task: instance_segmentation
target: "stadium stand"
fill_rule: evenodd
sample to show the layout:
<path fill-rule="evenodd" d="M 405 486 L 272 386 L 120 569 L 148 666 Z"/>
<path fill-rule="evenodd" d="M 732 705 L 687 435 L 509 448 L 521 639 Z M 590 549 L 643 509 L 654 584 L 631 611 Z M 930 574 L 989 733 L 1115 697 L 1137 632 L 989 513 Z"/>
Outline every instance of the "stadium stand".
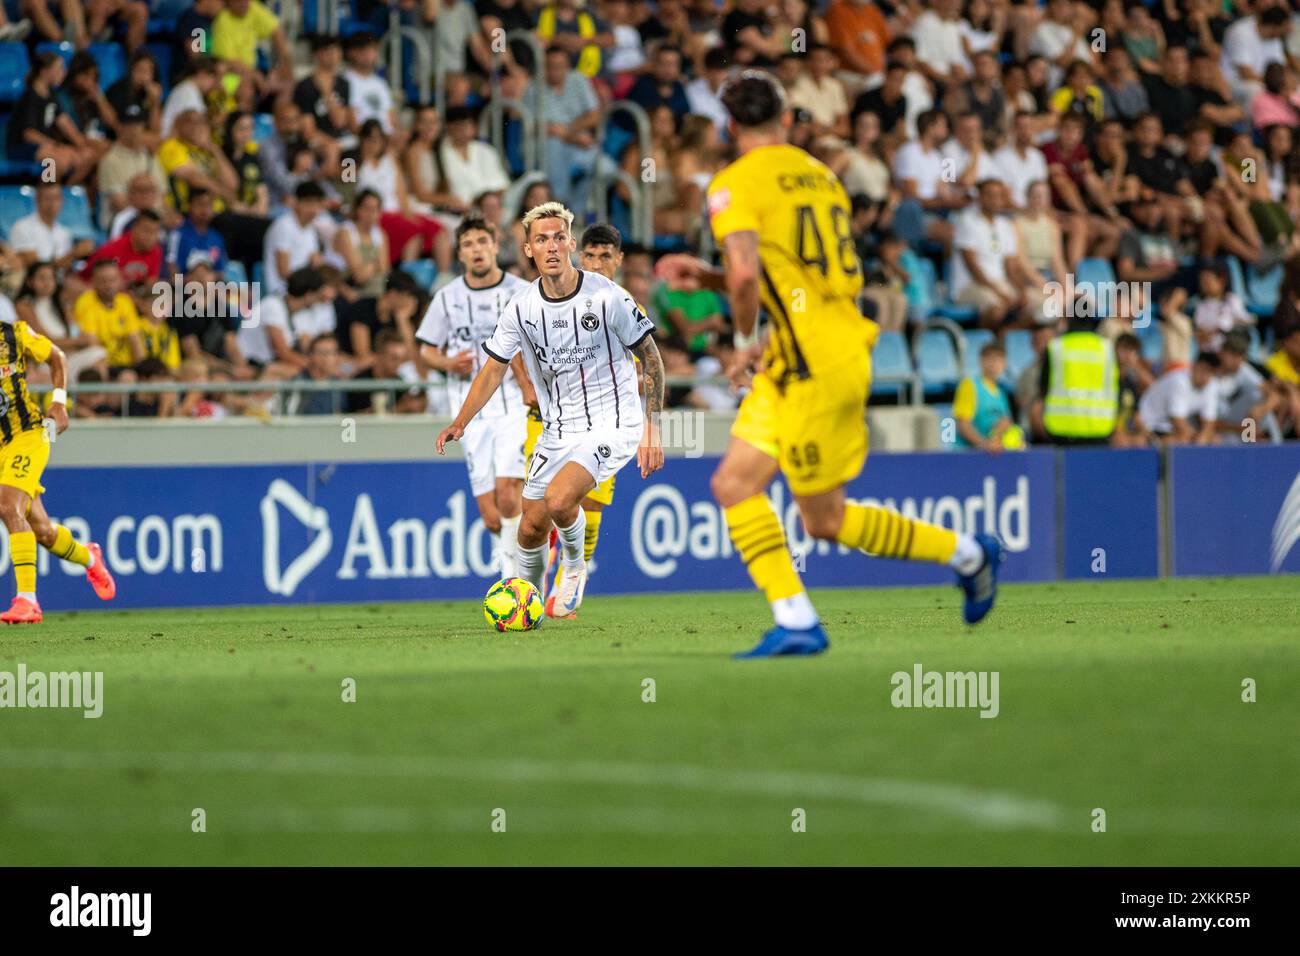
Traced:
<path fill-rule="evenodd" d="M 312 262 L 339 270 L 332 319 L 345 353 L 353 347 L 348 332 L 382 283 L 355 283 L 334 240 L 361 189 L 386 189 L 381 227 L 391 251 L 382 275 L 401 267 L 429 294 L 456 274 L 446 238 L 466 211 L 479 208 L 500 228 L 503 266 L 530 278 L 516 223 L 524 207 L 545 198 L 561 198 L 587 222 L 611 222 L 640 249 L 624 276 L 663 333 L 662 346 L 679 367 L 726 368 L 731 336 L 713 334 L 704 351 L 678 349 L 652 262 L 671 250 L 716 256 L 702 194 L 727 159 L 728 132 L 718 90 L 741 66 L 772 70 L 795 108 L 790 140 L 828 164 L 854 202 L 853 236 L 873 300 L 896 302 L 876 347 L 872 403 L 946 403 L 961 378 L 978 375 L 980 348 L 996 339 L 1008 353 L 1002 387 L 1010 393 L 1039 362 L 1033 328 L 1063 332 L 1082 300 L 1050 313 L 1051 289 L 1090 290 L 1105 311 L 1132 292 L 1132 314 L 1095 314 L 1102 335 L 1137 334 L 1149 375 L 1191 359 L 1239 328 L 1281 424 L 1274 434 L 1293 438 L 1300 391 L 1284 333 L 1300 319 L 1300 93 L 1300 11 L 1278 0 L 1261 0 L 1235 11 L 1183 0 L 1151 5 L 1153 47 L 1126 34 L 1127 12 L 1118 5 L 993 6 L 967 1 L 950 16 L 915 3 L 789 2 L 766 10 L 697 0 L 403 4 L 356 0 L 254 3 L 256 27 L 235 20 L 215 0 L 151 0 L 143 38 L 118 14 L 99 36 L 25 34 L 0 46 L 0 290 L 20 301 L 29 257 L 8 242 L 15 222 L 34 211 L 34 181 L 52 167 L 64 188 L 58 222 L 96 247 L 122 231 L 134 208 L 155 208 L 168 235 L 180 233 L 195 185 L 215 191 L 213 227 L 225 243 L 224 282 L 261 284 L 267 277 L 262 241 L 301 181 L 315 180 L 327 194 Z M 218 381 L 261 374 L 222 349 L 215 328 L 190 330 L 183 352 Z M 1016 249 L 970 245 L 981 226 L 976 186 L 989 179 L 1005 183 L 1005 203 L 986 216 L 1013 224 Z M 1269 9 L 1282 9 L 1292 29 L 1282 38 L 1243 46 L 1228 29 L 1243 18 L 1281 22 Z M 439 374 L 426 368 L 409 333 L 407 373 L 430 392 L 429 413 L 447 414 Z M 367 119 L 378 120 L 388 141 L 381 161 L 357 175 L 358 135 Z M 99 93 L 46 68 L 50 52 L 69 65 L 83 50 L 95 63 Z M 870 38 L 835 29 L 850 7 L 877 10 L 883 27 Z M 1196 275 L 1214 262 L 1227 269 L 1227 299 L 1205 299 Z M 724 379 L 710 372 L 676 376 L 675 399 L 691 402 L 694 386 Z M 1064 40 L 1094 29 L 1121 40 L 1104 49 Z M 1045 212 L 1026 197 L 1037 179 L 1048 184 Z M 76 280 L 64 285 L 59 310 L 71 316 Z M 176 121 L 196 107 L 206 120 L 181 132 Z M 1144 141 L 1148 113 L 1159 119 L 1157 143 Z M 41 103 L 56 117 L 30 135 Z M 140 139 L 124 137 L 126 119 L 144 124 Z M 344 354 L 344 369 L 363 370 L 366 357 Z M 22 10 L 10 1 L 7 18 L 20 24 Z M 917 121 L 942 136 L 920 138 Z"/>

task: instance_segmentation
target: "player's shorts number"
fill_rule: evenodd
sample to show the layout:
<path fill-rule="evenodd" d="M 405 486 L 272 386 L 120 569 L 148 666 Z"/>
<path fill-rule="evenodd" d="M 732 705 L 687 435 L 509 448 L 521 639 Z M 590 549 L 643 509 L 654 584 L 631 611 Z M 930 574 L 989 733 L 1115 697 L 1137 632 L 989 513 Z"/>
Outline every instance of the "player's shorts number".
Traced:
<path fill-rule="evenodd" d="M 31 455 L 16 455 L 11 459 L 10 468 L 16 478 L 26 478 L 32 463 Z"/>
<path fill-rule="evenodd" d="M 802 449 L 797 445 L 790 445 L 787 449 L 787 456 L 794 468 L 815 467 L 820 463 L 820 453 L 816 442 L 805 443 Z"/>
<path fill-rule="evenodd" d="M 801 206 L 796 209 L 797 224 L 796 250 L 799 257 L 805 264 L 817 267 L 824 277 L 828 274 L 830 266 L 825 244 L 821 234 L 813 207 Z M 859 270 L 859 264 L 851 229 L 850 215 L 839 205 L 830 208 L 839 267 L 845 275 L 855 275 Z"/>
<path fill-rule="evenodd" d="M 548 461 L 548 457 L 539 453 L 534 452 L 530 465 L 527 481 L 530 482 L 537 476 Z"/>

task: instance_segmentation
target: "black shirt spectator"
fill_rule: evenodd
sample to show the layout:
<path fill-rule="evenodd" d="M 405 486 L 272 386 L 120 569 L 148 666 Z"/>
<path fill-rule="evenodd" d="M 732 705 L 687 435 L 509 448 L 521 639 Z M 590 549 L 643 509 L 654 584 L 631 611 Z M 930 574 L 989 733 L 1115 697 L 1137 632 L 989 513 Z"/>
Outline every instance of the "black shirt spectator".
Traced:
<path fill-rule="evenodd" d="M 309 75 L 300 81 L 294 89 L 293 100 L 303 114 L 313 116 L 318 130 L 328 136 L 336 139 L 345 135 L 347 131 L 336 127 L 331 120 L 328 107 L 325 99 L 313 78 Z M 343 103 L 349 102 L 349 84 L 341 73 L 335 76 L 332 89 L 335 96 Z"/>
<path fill-rule="evenodd" d="M 1152 108 L 1161 118 L 1164 129 L 1168 131 L 1180 132 L 1186 127 L 1187 123 L 1198 115 L 1201 103 L 1197 90 L 1188 84 L 1172 85 L 1159 75 L 1145 75 L 1143 80 L 1148 92 L 1148 98 Z"/>
<path fill-rule="evenodd" d="M 855 124 L 858 116 L 864 112 L 873 112 L 878 115 L 882 134 L 887 135 L 895 131 L 901 121 L 905 118 L 908 104 L 905 96 L 900 93 L 893 102 L 887 103 L 885 99 L 884 86 L 865 91 L 856 98 L 851 111 L 851 121 Z"/>
<path fill-rule="evenodd" d="M 30 154 L 33 148 L 21 136 L 25 130 L 32 129 L 57 142 L 67 142 L 55 124 L 62 114 L 55 95 L 44 96 L 28 85 L 9 119 L 7 150 L 11 156 Z"/>
<path fill-rule="evenodd" d="M 1160 193 L 1173 194 L 1183 166 L 1178 159 L 1163 146 L 1156 146 L 1152 155 L 1144 156 L 1135 145 L 1129 147 L 1128 158 L 1128 172 L 1136 176 L 1143 185 Z"/>

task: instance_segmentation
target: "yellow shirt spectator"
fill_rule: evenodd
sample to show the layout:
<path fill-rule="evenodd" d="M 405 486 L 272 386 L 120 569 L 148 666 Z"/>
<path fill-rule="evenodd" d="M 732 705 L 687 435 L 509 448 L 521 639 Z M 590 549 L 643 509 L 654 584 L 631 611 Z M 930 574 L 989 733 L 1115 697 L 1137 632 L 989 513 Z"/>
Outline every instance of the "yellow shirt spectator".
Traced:
<path fill-rule="evenodd" d="M 212 26 L 212 55 L 218 59 L 238 62 L 250 68 L 256 68 L 258 43 L 271 38 L 280 25 L 277 16 L 258 0 L 254 0 L 249 5 L 247 13 L 242 17 L 235 16 L 229 8 L 223 10 L 214 18 Z"/>
<path fill-rule="evenodd" d="M 178 334 L 166 319 L 156 322 L 151 321 L 151 318 L 141 315 L 140 320 L 140 332 L 147 357 L 159 359 L 174 373 L 179 370 L 182 360 Z"/>
<path fill-rule="evenodd" d="M 182 214 L 188 213 L 189 184 L 174 175 L 176 170 L 187 165 L 193 165 L 210 178 L 219 179 L 219 167 L 214 157 L 204 150 L 189 145 L 180 139 L 173 137 L 162 142 L 158 151 L 158 159 L 169 180 L 170 188 L 168 199 L 171 206 Z M 213 195 L 214 212 L 219 213 L 225 211 L 226 205 L 223 198 Z"/>
<path fill-rule="evenodd" d="M 130 296 L 125 293 L 117 293 L 111 305 L 106 306 L 93 289 L 85 292 L 75 301 L 74 314 L 77 323 L 84 332 L 95 336 L 107 351 L 109 365 L 116 367 L 130 367 L 137 363 L 131 347 L 131 337 L 140 333 L 141 320 Z"/>
<path fill-rule="evenodd" d="M 1300 386 L 1300 369 L 1285 351 L 1277 351 L 1265 363 L 1265 367 L 1281 381 L 1296 386 Z"/>

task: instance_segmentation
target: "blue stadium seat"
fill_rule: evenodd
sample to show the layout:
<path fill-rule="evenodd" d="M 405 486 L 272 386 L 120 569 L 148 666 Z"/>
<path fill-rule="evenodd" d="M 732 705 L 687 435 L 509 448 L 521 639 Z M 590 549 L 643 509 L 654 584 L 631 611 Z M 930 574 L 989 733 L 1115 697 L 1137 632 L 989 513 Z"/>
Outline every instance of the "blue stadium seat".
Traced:
<path fill-rule="evenodd" d="M 1253 267 L 1245 270 L 1247 296 L 1244 301 L 1251 312 L 1260 316 L 1271 316 L 1278 306 L 1280 295 L 1280 288 L 1283 276 L 1283 265 L 1279 263 L 1267 272 L 1259 273 Z"/>
<path fill-rule="evenodd" d="M 1032 332 L 1026 329 L 1017 329 L 1006 332 L 1003 343 L 1007 353 L 1007 366 L 1006 379 L 1014 383 L 1019 377 L 1022 372 L 1037 360 L 1032 343 Z"/>
<path fill-rule="evenodd" d="M 929 258 L 913 254 L 909 272 L 912 281 L 908 287 L 911 318 L 919 322 L 924 322 L 933 312 L 937 303 L 937 281 L 933 263 Z"/>
<path fill-rule="evenodd" d="M 925 395 L 937 394 L 954 389 L 962 376 L 956 344 L 952 336 L 945 328 L 926 328 L 918 335 L 914 344 L 914 361 Z"/>
<path fill-rule="evenodd" d="M 127 71 L 127 64 L 123 47 L 117 44 L 109 43 L 97 43 L 89 45 L 88 50 L 95 59 L 99 67 L 99 81 L 101 89 L 107 89 L 123 77 Z"/>
<path fill-rule="evenodd" d="M 1159 322 L 1152 320 L 1143 327 L 1138 327 L 1135 322 L 1135 333 L 1141 343 L 1142 354 L 1149 362 L 1160 366 L 1163 362 L 1163 332 Z"/>
<path fill-rule="evenodd" d="M 1244 304 L 1249 302 L 1248 298 L 1245 279 L 1242 264 L 1236 256 L 1230 255 L 1226 257 L 1226 264 L 1229 275 L 1229 289 L 1238 296 Z"/>
<path fill-rule="evenodd" d="M 227 281 L 235 282 L 243 285 L 248 283 L 248 277 L 243 263 L 236 260 L 228 260 L 224 276 Z"/>
<path fill-rule="evenodd" d="M 1098 258 L 1084 258 L 1079 264 L 1075 274 L 1076 289 L 1087 284 L 1094 287 L 1102 283 L 1114 283 L 1116 279 L 1115 273 L 1109 260 Z"/>
<path fill-rule="evenodd" d="M 7 237 L 14 223 L 18 220 L 32 213 L 35 209 L 34 194 L 31 187 L 15 186 L 0 186 L 0 235 Z"/>
<path fill-rule="evenodd" d="M 252 282 L 260 286 L 264 279 L 264 264 L 260 261 L 253 264 L 250 278 Z"/>
<path fill-rule="evenodd" d="M 1248 356 L 1251 361 L 1262 362 L 1267 358 L 1267 350 L 1264 343 L 1258 328 L 1252 325 L 1247 327 L 1247 331 L 1250 341 Z"/>
<path fill-rule="evenodd" d="M 80 186 L 64 188 L 63 197 L 63 206 L 57 221 L 69 229 L 74 239 L 89 238 L 99 238 L 99 234 L 94 225 L 88 198 L 85 188 Z"/>
<path fill-rule="evenodd" d="M 994 335 L 990 330 L 982 329 L 971 329 L 964 332 L 964 377 L 977 378 L 980 373 L 980 365 L 979 354 L 982 348 L 994 339 Z"/>
<path fill-rule="evenodd" d="M 164 36 L 172 34 L 178 18 L 193 5 L 192 0 L 149 0 L 149 18 L 147 31 L 149 36 Z"/>
<path fill-rule="evenodd" d="M 173 57 L 174 53 L 172 45 L 165 43 L 147 43 L 144 48 L 154 59 L 157 63 L 160 83 L 163 89 L 164 95 L 169 91 L 171 86 Z"/>
<path fill-rule="evenodd" d="M 875 345 L 872 358 L 873 367 L 871 395 L 897 395 L 900 404 L 904 401 L 908 388 L 914 386 L 915 375 L 906 339 L 901 332 L 881 332 Z"/>
<path fill-rule="evenodd" d="M 944 281 L 946 292 L 944 299 L 938 303 L 934 313 L 963 325 L 973 324 L 978 316 L 978 311 L 975 307 L 955 305 L 951 301 L 951 258 L 944 260 Z"/>
<path fill-rule="evenodd" d="M 409 262 L 402 263 L 401 268 L 406 272 L 425 290 L 430 290 L 438 274 L 436 263 L 428 259 L 419 259 Z"/>
<path fill-rule="evenodd" d="M 37 44 L 36 49 L 37 53 L 53 52 L 59 54 L 64 60 L 66 64 L 70 62 L 76 51 L 74 44 L 68 41 L 56 42 L 45 41 Z"/>
<path fill-rule="evenodd" d="M 3 151 L 7 145 L 8 127 L 10 118 L 9 114 L 0 115 L 0 178 L 14 180 L 29 181 L 33 177 L 39 176 L 42 168 L 39 163 L 16 160 L 3 156 Z"/>
<path fill-rule="evenodd" d="M 20 99 L 26 84 L 26 77 L 30 67 L 30 62 L 26 46 L 20 43 L 7 43 L 0 43 L 0 102 L 12 103 Z"/>
<path fill-rule="evenodd" d="M 254 142 L 263 143 L 272 138 L 275 133 L 274 122 L 274 118 L 272 114 L 264 113 L 256 113 L 254 116 Z"/>

